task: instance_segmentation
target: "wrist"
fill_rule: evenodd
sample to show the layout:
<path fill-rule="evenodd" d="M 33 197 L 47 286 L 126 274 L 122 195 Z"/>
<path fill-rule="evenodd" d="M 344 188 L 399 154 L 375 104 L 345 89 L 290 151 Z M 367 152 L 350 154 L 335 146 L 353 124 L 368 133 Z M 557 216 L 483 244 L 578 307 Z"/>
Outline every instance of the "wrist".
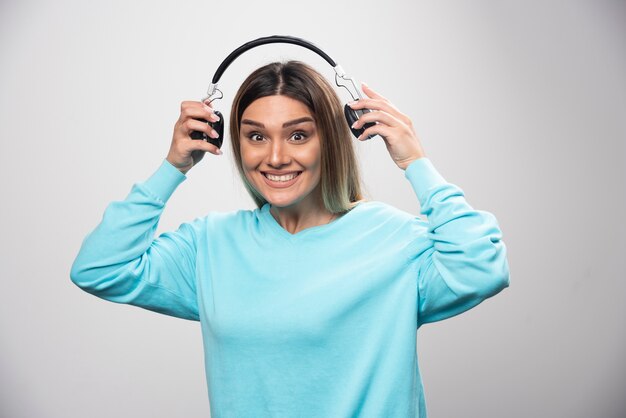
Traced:
<path fill-rule="evenodd" d="M 181 167 L 176 163 L 172 161 L 168 156 L 166 159 L 173 167 L 174 167 L 179 170 L 182 174 L 186 175 L 186 174 L 190 169 L 192 167 Z"/>
<path fill-rule="evenodd" d="M 417 160 L 422 158 L 426 158 L 426 155 L 423 153 L 421 153 L 417 155 L 402 161 L 403 162 L 397 162 L 398 167 L 404 170 L 413 162 Z"/>

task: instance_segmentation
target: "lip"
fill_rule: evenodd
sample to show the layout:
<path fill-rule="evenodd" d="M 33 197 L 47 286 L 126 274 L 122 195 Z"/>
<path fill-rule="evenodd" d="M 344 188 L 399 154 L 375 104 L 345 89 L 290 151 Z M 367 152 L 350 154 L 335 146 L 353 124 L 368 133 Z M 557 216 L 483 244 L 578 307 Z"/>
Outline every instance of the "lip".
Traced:
<path fill-rule="evenodd" d="M 284 175 L 296 173 L 300 173 L 302 171 L 296 170 L 292 171 L 286 171 L 282 172 L 278 171 L 261 171 L 261 173 L 265 173 L 279 176 Z"/>
<path fill-rule="evenodd" d="M 261 172 L 261 176 L 262 176 L 266 184 L 267 184 L 271 187 L 276 188 L 285 188 L 289 187 L 295 183 L 299 178 L 302 173 L 301 171 L 291 171 L 293 172 L 288 172 L 280 174 L 280 175 L 282 175 L 294 173 L 298 173 L 298 175 L 292 179 L 288 181 L 284 182 L 280 182 L 271 180 L 262 173 L 266 173 L 273 174 L 275 173 L 269 172 Z"/>

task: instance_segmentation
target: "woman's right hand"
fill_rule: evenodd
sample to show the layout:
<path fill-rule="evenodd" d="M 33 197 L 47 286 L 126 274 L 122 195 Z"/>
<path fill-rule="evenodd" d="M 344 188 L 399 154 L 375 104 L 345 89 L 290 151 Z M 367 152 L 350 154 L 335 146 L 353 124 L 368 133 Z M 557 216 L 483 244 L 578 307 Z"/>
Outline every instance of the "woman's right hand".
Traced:
<path fill-rule="evenodd" d="M 175 124 L 172 141 L 169 152 L 166 158 L 171 164 L 185 174 L 204 157 L 205 151 L 217 155 L 223 154 L 216 146 L 202 140 L 195 140 L 190 137 L 191 131 L 200 131 L 205 133 L 212 138 L 217 138 L 218 135 L 209 124 L 195 119 L 203 119 L 212 122 L 219 120 L 219 116 L 215 115 L 214 110 L 210 105 L 197 101 L 183 101 L 181 104 L 181 111 L 179 119 Z"/>

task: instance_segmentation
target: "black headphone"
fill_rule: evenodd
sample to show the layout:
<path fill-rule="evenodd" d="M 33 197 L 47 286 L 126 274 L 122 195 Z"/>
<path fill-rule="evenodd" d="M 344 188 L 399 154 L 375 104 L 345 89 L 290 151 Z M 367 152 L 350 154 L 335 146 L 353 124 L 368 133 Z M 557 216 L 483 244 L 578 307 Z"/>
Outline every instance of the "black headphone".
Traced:
<path fill-rule="evenodd" d="M 347 76 L 342 68 L 329 56 L 319 48 L 309 42 L 302 39 L 290 36 L 268 36 L 247 42 L 229 54 L 227 58 L 221 63 L 214 75 L 211 83 L 208 89 L 206 97 L 202 99 L 202 102 L 211 101 L 223 98 L 222 92 L 217 88 L 217 84 L 223 73 L 236 58 L 245 52 L 257 46 L 273 43 L 285 43 L 297 45 L 304 47 L 318 54 L 332 66 L 335 71 L 335 82 L 337 86 L 346 88 L 350 93 L 354 100 L 358 100 L 363 97 L 354 79 Z M 193 139 L 201 139 L 221 148 L 223 142 L 224 122 L 221 112 L 216 110 L 215 113 L 220 119 L 216 122 L 211 122 L 201 119 L 197 119 L 208 124 L 218 133 L 219 138 L 212 138 L 200 131 L 194 131 L 189 135 Z M 366 123 L 362 128 L 358 129 L 352 128 L 352 124 L 363 114 L 372 111 L 369 109 L 362 109 L 354 110 L 345 103 L 344 112 L 347 123 L 355 137 L 359 136 L 368 128 L 375 125 L 375 123 Z M 354 94 L 346 84 L 339 84 L 340 79 L 351 84 L 356 94 Z M 221 93 L 219 97 L 213 97 L 217 92 Z M 372 138 L 375 135 L 370 135 L 368 139 Z"/>

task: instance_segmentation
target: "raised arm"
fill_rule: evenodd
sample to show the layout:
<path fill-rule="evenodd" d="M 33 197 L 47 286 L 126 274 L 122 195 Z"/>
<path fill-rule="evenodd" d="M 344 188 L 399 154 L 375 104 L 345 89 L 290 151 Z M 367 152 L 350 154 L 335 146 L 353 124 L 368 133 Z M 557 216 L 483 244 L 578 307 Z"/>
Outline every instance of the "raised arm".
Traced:
<path fill-rule="evenodd" d="M 195 281 L 196 239 L 203 229 L 202 219 L 182 224 L 177 231 L 163 233 L 158 238 L 154 238 L 160 217 L 167 201 L 175 189 L 186 177 L 165 159 L 159 168 L 147 181 L 135 184 L 125 200 L 112 202 L 107 207 L 100 223 L 85 239 L 71 268 L 70 277 L 75 284 L 87 292 L 110 301 L 129 304 L 165 314 L 191 320 L 199 320 Z"/>
<path fill-rule="evenodd" d="M 473 209 L 466 201 L 462 190 L 457 186 L 446 181 L 435 168 L 430 160 L 424 157 L 416 160 L 407 167 L 405 174 L 417 195 L 421 206 L 421 213 L 428 217 L 427 221 L 417 216 L 412 225 L 416 239 L 411 245 L 415 260 L 419 265 L 417 281 L 418 291 L 418 326 L 425 323 L 441 320 L 461 313 L 477 305 L 487 298 L 496 294 L 509 285 L 509 271 L 505 243 L 501 241 L 502 235 L 495 216 L 488 212 Z"/>
<path fill-rule="evenodd" d="M 154 238 L 160 217 L 167 201 L 180 183 L 186 179 L 186 173 L 201 160 L 206 152 L 218 155 L 220 151 L 216 146 L 201 140 L 193 140 L 189 134 L 193 131 L 200 131 L 213 138 L 217 135 L 210 126 L 198 119 L 215 121 L 219 119 L 210 106 L 199 102 L 186 101 L 181 104 L 180 116 L 175 125 L 170 148 L 168 155 L 156 172 L 145 182 L 135 184 L 126 199 L 109 204 L 99 225 L 84 240 L 70 271 L 71 280 L 82 289 L 101 298 L 118 303 L 126 303 L 169 315 L 192 320 L 199 320 L 198 305 L 196 295 L 196 267 L 197 239 L 204 234 L 204 219 L 199 218 L 190 223 L 184 223 L 176 231 L 163 233 L 158 238 Z"/>
<path fill-rule="evenodd" d="M 412 244 L 414 259 L 420 265 L 417 279 L 418 295 L 418 327 L 424 323 L 441 320 L 468 310 L 509 285 L 509 271 L 505 245 L 501 240 L 502 234 L 495 217 L 489 212 L 474 210 L 465 200 L 463 191 L 457 186 L 449 183 L 439 174 L 426 155 L 409 117 L 401 112 L 387 99 L 364 84 L 362 89 L 369 97 L 350 104 L 353 109 L 367 108 L 374 110 L 361 116 L 354 127 L 359 128 L 370 121 L 376 124 L 364 131 L 358 140 L 365 140 L 370 135 L 378 134 L 382 137 L 391 157 L 398 167 L 404 170 L 421 204 L 421 213 L 427 216 L 428 222 L 416 216 L 412 224 L 415 240 Z"/>

